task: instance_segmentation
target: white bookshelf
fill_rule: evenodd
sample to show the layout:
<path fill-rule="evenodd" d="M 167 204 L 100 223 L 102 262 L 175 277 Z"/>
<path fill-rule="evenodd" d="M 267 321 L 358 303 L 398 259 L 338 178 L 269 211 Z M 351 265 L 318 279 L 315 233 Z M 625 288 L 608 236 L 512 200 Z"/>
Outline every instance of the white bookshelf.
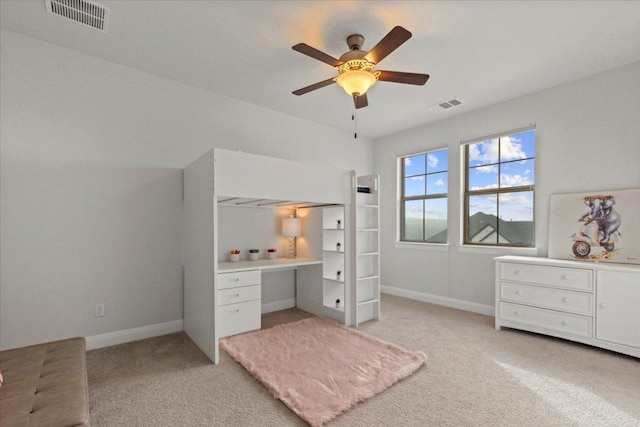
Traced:
<path fill-rule="evenodd" d="M 355 299 L 354 318 L 351 322 L 356 326 L 364 321 L 380 319 L 380 271 L 379 250 L 380 246 L 379 227 L 379 177 L 375 175 L 358 176 L 354 191 L 355 227 L 354 239 L 355 247 L 354 253 L 355 277 L 354 289 L 355 293 Z"/>
<path fill-rule="evenodd" d="M 347 246 L 345 227 L 345 210 L 344 206 L 334 206 L 322 208 L 322 218 L 323 280 L 323 304 L 325 309 L 336 310 L 344 315 L 346 304 L 345 282 L 347 275 L 345 257 Z M 339 299 L 339 305 L 336 303 Z"/>

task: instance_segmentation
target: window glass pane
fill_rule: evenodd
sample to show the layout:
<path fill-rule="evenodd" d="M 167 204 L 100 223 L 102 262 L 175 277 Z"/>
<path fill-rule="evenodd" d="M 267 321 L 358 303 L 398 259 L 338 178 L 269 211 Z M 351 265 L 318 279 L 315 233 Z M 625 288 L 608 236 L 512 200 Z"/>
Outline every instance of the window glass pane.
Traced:
<path fill-rule="evenodd" d="M 447 192 L 448 184 L 447 180 L 448 176 L 448 172 L 443 172 L 427 175 L 427 194 L 431 195 L 438 194 L 446 194 Z"/>
<path fill-rule="evenodd" d="M 430 173 L 446 171 L 448 166 L 448 153 L 447 149 L 431 152 L 426 154 L 427 172 Z"/>
<path fill-rule="evenodd" d="M 401 220 L 402 235 L 401 240 L 418 242 L 441 243 L 447 243 L 447 200 L 446 196 L 448 191 L 448 149 L 444 148 L 439 150 L 402 158 L 403 190 L 402 201 L 403 216 Z M 406 198 L 414 199 L 407 202 Z M 431 199 L 434 195 L 439 198 Z"/>
<path fill-rule="evenodd" d="M 472 168 L 469 168 L 469 190 L 472 191 L 496 188 L 498 187 L 498 165 L 490 165 L 488 166 L 480 166 Z"/>
<path fill-rule="evenodd" d="M 534 237 L 533 208 L 533 191 L 526 191 L 524 192 L 503 193 L 499 195 L 499 211 L 500 221 L 499 225 L 500 243 L 527 246 L 532 246 Z"/>
<path fill-rule="evenodd" d="M 422 155 L 418 155 L 404 158 L 404 176 L 406 177 L 408 176 L 426 174 L 425 167 L 425 154 L 420 154 Z"/>
<path fill-rule="evenodd" d="M 468 145 L 469 159 L 469 166 L 473 166 L 497 163 L 499 159 L 498 152 L 498 139 L 491 139 L 493 140 L 488 140 L 470 144 Z"/>
<path fill-rule="evenodd" d="M 423 200 L 418 200 L 416 201 L 408 201 L 404 203 L 404 233 L 403 240 L 416 240 L 421 241 L 424 239 L 423 210 Z"/>
<path fill-rule="evenodd" d="M 532 247 L 534 243 L 533 191 L 519 191 L 518 187 L 535 186 L 535 129 L 494 139 L 469 144 L 466 150 L 467 157 L 467 167 L 466 209 L 467 213 L 465 242 L 506 246 L 525 246 Z M 472 194 L 479 192 L 488 193 L 496 191 L 494 194 Z M 510 193 L 501 193 L 501 191 L 510 191 Z"/>
<path fill-rule="evenodd" d="M 524 221 L 533 222 L 533 191 L 523 191 L 521 192 L 504 193 L 499 195 L 499 206 L 500 218 L 506 221 Z"/>
<path fill-rule="evenodd" d="M 529 160 L 522 160 L 509 162 L 501 164 L 500 169 L 501 170 L 500 177 L 500 187 L 508 187 L 528 185 L 534 185 L 534 159 Z"/>
<path fill-rule="evenodd" d="M 425 175 L 420 175 L 422 176 L 418 176 L 407 178 L 405 178 L 404 183 L 405 183 L 404 194 L 405 197 L 416 196 L 421 195 L 425 195 Z"/>
<path fill-rule="evenodd" d="M 447 198 L 429 199 L 425 200 L 425 217 L 424 221 L 425 241 L 431 243 L 447 243 Z"/>
<path fill-rule="evenodd" d="M 487 195 L 469 196 L 468 202 L 469 210 L 469 215 L 467 227 L 467 241 L 478 243 L 496 244 L 498 242 L 497 223 L 497 195 Z"/>
<path fill-rule="evenodd" d="M 502 162 L 519 159 L 534 157 L 534 141 L 535 131 L 529 131 L 500 138 L 500 161 Z"/>

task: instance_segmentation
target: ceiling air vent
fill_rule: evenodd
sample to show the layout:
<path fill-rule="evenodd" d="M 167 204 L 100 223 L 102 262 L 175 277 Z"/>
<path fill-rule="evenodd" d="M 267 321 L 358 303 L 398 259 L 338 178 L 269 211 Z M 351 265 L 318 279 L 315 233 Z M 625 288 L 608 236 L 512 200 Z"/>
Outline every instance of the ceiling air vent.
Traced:
<path fill-rule="evenodd" d="M 80 23 L 91 27 L 103 32 L 107 32 L 109 20 L 109 9 L 90 0 L 45 0 L 46 8 L 48 12 Z"/>
<path fill-rule="evenodd" d="M 462 105 L 462 103 L 459 99 L 455 98 L 454 98 L 447 101 L 440 102 L 435 104 L 428 107 L 429 110 L 433 112 L 440 112 L 451 109 L 460 105 Z"/>

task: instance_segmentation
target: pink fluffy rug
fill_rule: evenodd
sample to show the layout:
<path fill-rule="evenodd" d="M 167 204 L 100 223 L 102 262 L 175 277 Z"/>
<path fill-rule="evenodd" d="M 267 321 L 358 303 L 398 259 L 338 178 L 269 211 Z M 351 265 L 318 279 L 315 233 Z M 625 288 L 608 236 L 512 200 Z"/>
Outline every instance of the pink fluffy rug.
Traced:
<path fill-rule="evenodd" d="M 223 339 L 220 346 L 257 379 L 265 385 L 272 394 L 286 404 L 293 412 L 313 426 L 319 426 L 359 403 L 381 392 L 400 380 L 409 376 L 425 363 L 426 355 L 421 352 L 411 352 L 392 344 L 324 318 L 316 317 L 277 326 L 269 329 Z"/>

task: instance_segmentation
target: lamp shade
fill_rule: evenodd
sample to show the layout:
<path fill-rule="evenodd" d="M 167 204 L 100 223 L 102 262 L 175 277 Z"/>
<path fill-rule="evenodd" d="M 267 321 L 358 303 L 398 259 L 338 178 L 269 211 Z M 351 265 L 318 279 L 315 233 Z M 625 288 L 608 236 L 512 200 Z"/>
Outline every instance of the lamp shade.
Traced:
<path fill-rule="evenodd" d="M 370 72 L 361 70 L 351 70 L 343 73 L 337 78 L 337 84 L 343 88 L 350 96 L 356 95 L 356 94 L 361 96 L 365 94 L 369 88 L 375 84 L 377 80 L 375 75 Z"/>
<path fill-rule="evenodd" d="M 301 235 L 301 224 L 300 219 L 291 217 L 292 218 L 284 218 L 282 222 L 282 235 L 288 237 L 297 237 Z"/>

